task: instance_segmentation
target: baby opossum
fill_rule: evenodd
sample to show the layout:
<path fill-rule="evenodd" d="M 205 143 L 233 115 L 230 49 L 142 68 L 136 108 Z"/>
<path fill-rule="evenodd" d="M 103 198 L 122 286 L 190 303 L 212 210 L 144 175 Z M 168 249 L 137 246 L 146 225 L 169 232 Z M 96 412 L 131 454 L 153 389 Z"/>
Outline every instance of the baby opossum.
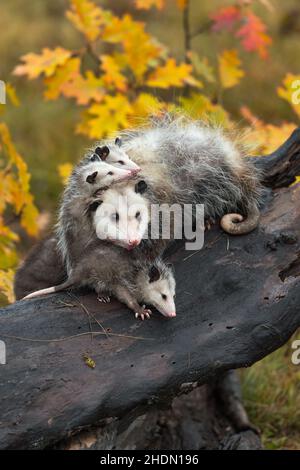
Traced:
<path fill-rule="evenodd" d="M 135 313 L 136 319 L 140 316 L 142 320 L 150 317 L 151 310 L 141 303 L 152 305 L 167 318 L 175 317 L 176 313 L 174 297 L 176 285 L 172 267 L 158 258 L 153 262 L 136 258 L 134 263 L 129 252 L 119 247 L 103 243 L 93 247 L 83 255 L 81 260 L 72 271 L 67 281 L 59 285 L 40 290 L 27 295 L 25 300 L 75 287 L 88 286 L 94 289 L 99 296 L 108 295 L 113 295 Z"/>
<path fill-rule="evenodd" d="M 87 243 L 91 236 L 89 224 L 85 223 L 84 213 L 89 204 L 93 199 L 93 195 L 100 189 L 107 188 L 112 184 L 135 176 L 140 169 L 122 150 L 120 146 L 121 142 L 120 139 L 116 139 L 115 143 L 108 146 L 97 147 L 94 153 L 88 155 L 76 166 L 71 175 L 67 186 L 64 192 L 60 209 L 56 234 L 57 232 L 58 247 L 61 253 L 62 258 L 66 264 L 68 274 L 71 268 L 72 250 L 70 247 L 76 244 L 76 240 L 80 237 Z"/>
<path fill-rule="evenodd" d="M 147 127 L 123 132 L 123 147 L 126 153 L 141 167 L 143 175 L 152 189 L 152 198 L 159 203 L 204 204 L 205 217 L 209 219 L 221 218 L 221 226 L 227 232 L 233 234 L 241 234 L 251 232 L 259 223 L 259 211 L 258 207 L 261 194 L 261 187 L 257 170 L 248 159 L 244 158 L 239 146 L 225 136 L 221 129 L 213 128 L 201 122 L 190 121 L 182 117 L 167 116 L 152 122 Z"/>

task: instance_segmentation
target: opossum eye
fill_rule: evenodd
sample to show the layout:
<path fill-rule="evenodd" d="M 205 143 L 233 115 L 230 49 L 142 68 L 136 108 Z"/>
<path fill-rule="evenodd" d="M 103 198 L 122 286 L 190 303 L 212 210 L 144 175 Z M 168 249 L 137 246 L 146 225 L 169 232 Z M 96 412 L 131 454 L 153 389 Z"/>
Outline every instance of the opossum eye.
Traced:
<path fill-rule="evenodd" d="M 167 295 L 163 294 L 161 294 L 163 300 L 167 300 Z"/>
<path fill-rule="evenodd" d="M 115 145 L 117 145 L 117 146 L 121 147 L 122 143 L 121 139 L 118 137 L 115 139 Z"/>
<path fill-rule="evenodd" d="M 140 216 L 140 211 L 138 211 L 135 216 L 137 220 Z"/>
<path fill-rule="evenodd" d="M 112 176 L 114 173 L 111 171 L 110 171 L 106 174 Z"/>
<path fill-rule="evenodd" d="M 95 153 L 99 156 L 101 160 L 106 160 L 106 159 L 110 152 L 108 147 L 106 146 L 102 146 L 104 147 L 98 147 L 95 149 Z"/>
<path fill-rule="evenodd" d="M 117 222 L 119 221 L 119 214 L 117 213 L 113 214 L 112 214 L 111 218 Z"/>
<path fill-rule="evenodd" d="M 119 164 L 123 165 L 126 163 L 124 161 L 120 160 L 118 162 Z"/>
<path fill-rule="evenodd" d="M 146 182 L 143 180 L 142 180 L 137 183 L 136 182 L 135 188 L 135 192 L 138 193 L 142 194 L 146 191 L 147 187 L 148 187 Z"/>
<path fill-rule="evenodd" d="M 90 159 L 90 161 L 94 161 L 92 162 L 97 161 L 101 161 L 100 157 L 98 156 L 100 155 L 95 154 L 94 153 Z"/>

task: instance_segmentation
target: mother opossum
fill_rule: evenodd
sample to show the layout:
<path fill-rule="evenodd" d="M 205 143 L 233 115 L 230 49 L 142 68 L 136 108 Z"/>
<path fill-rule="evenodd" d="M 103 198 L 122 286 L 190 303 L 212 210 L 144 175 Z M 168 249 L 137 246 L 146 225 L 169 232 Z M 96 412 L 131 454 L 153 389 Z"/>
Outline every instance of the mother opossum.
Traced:
<path fill-rule="evenodd" d="M 212 127 L 202 122 L 191 121 L 185 117 L 166 114 L 160 118 L 152 120 L 147 126 L 134 130 L 124 131 L 122 135 L 123 148 L 127 155 L 141 167 L 143 175 L 152 191 L 151 199 L 159 203 L 204 204 L 205 218 L 210 219 L 221 218 L 221 225 L 225 232 L 238 235 L 250 232 L 257 227 L 259 220 L 259 203 L 261 195 L 260 175 L 249 158 L 245 158 L 244 151 L 238 138 L 234 141 L 226 136 L 221 129 Z"/>

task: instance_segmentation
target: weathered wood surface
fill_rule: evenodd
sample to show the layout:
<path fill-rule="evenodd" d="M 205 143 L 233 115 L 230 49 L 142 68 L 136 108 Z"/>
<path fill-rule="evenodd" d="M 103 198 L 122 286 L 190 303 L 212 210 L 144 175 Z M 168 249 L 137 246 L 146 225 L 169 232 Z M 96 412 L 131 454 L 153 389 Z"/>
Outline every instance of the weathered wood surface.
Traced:
<path fill-rule="evenodd" d="M 195 253 L 185 252 L 182 247 L 174 256 L 177 281 L 177 318 L 168 321 L 157 313 L 148 322 L 137 321 L 127 309 L 116 301 L 106 305 L 100 304 L 93 293 L 83 293 L 80 297 L 65 293 L 29 301 L 20 301 L 0 311 L 0 339 L 6 342 L 8 364 L 0 366 L 0 449 L 43 448 L 66 437 L 69 433 L 109 419 L 140 415 L 149 405 L 168 403 L 173 396 L 189 390 L 197 384 L 203 384 L 227 370 L 249 366 L 282 345 L 300 325 L 300 221 L 299 186 L 284 188 L 299 171 L 299 129 L 281 151 L 263 162 L 267 185 L 281 188 L 268 193 L 259 229 L 244 237 L 230 237 L 215 227 L 205 235 L 205 249 Z M 84 353 L 96 361 L 95 369 L 88 368 L 83 359 Z M 91 339 L 90 328 L 98 333 Z M 286 180 L 279 168 L 284 171 L 288 168 Z"/>

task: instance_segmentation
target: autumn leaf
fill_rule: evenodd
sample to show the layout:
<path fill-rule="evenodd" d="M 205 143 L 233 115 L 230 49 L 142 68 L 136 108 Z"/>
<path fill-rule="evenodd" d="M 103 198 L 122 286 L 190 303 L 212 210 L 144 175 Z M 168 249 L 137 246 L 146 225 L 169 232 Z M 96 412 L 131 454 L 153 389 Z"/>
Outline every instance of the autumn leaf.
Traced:
<path fill-rule="evenodd" d="M 141 9 L 148 10 L 153 6 L 160 10 L 164 7 L 164 0 L 135 0 L 135 4 L 136 8 Z"/>
<path fill-rule="evenodd" d="M 112 56 L 107 55 L 103 55 L 100 57 L 101 61 L 101 67 L 104 73 L 102 76 L 103 84 L 109 89 L 115 89 L 124 93 L 127 89 L 127 81 L 125 76 L 121 72 L 120 66 L 117 62 Z"/>
<path fill-rule="evenodd" d="M 244 76 L 244 72 L 241 68 L 241 62 L 239 58 L 236 50 L 225 50 L 222 54 L 218 56 L 219 68 L 219 72 L 221 84 L 223 88 L 229 88 L 234 86 L 238 84 L 243 76 Z"/>
<path fill-rule="evenodd" d="M 169 58 L 165 64 L 161 66 L 156 68 L 149 76 L 145 84 L 150 87 L 156 87 L 165 89 L 172 86 L 177 87 L 182 87 L 185 83 L 194 84 L 199 86 L 203 85 L 201 83 L 196 81 L 192 76 L 192 67 L 190 64 L 182 63 L 177 65 L 174 58 Z"/>
<path fill-rule="evenodd" d="M 121 94 L 118 94 L 114 96 L 107 95 L 101 104 L 93 104 L 84 114 L 83 121 L 84 122 L 77 127 L 77 132 L 86 134 L 91 138 L 99 139 L 112 133 L 121 128 L 127 127 L 129 123 L 128 118 L 132 113 L 132 109 L 127 97 Z"/>
<path fill-rule="evenodd" d="M 71 21 L 76 28 L 85 35 L 87 39 L 91 41 L 95 41 L 99 37 L 101 32 L 101 28 L 110 18 L 110 14 L 94 3 L 89 0 L 71 0 L 71 7 L 66 13 L 67 18 Z"/>
<path fill-rule="evenodd" d="M 188 52 L 188 56 L 191 61 L 193 66 L 196 73 L 201 76 L 208 82 L 213 83 L 216 81 L 215 74 L 213 69 L 210 65 L 207 58 L 206 57 L 202 57 L 200 58 L 198 54 L 193 51 Z"/>
<path fill-rule="evenodd" d="M 0 291 L 7 299 L 9 303 L 13 303 L 15 300 L 14 292 L 13 287 L 14 271 L 13 269 L 9 269 L 7 270 L 0 270 Z"/>
<path fill-rule="evenodd" d="M 45 48 L 43 49 L 41 54 L 30 53 L 22 56 L 21 59 L 24 63 L 18 66 L 14 69 L 13 73 L 18 76 L 27 75 L 29 79 L 34 79 L 43 73 L 47 78 L 54 74 L 58 66 L 62 65 L 71 57 L 71 52 L 67 50 L 60 47 L 58 47 L 52 50 Z"/>
<path fill-rule="evenodd" d="M 177 4 L 180 9 L 182 10 L 186 7 L 187 3 L 187 0 L 177 0 Z"/>
<path fill-rule="evenodd" d="M 265 59 L 268 55 L 267 47 L 272 43 L 271 37 L 266 34 L 266 27 L 260 18 L 250 11 L 243 19 L 244 24 L 236 33 L 236 37 L 241 38 L 241 42 L 245 50 L 249 52 L 257 52 L 261 58 Z"/>
<path fill-rule="evenodd" d="M 71 174 L 73 169 L 73 165 L 70 163 L 66 163 L 58 165 L 58 173 L 61 180 L 64 185 L 66 185 Z"/>
<path fill-rule="evenodd" d="M 193 93 L 188 97 L 181 97 L 179 101 L 182 108 L 191 118 L 196 119 L 203 119 L 208 121 L 214 124 L 220 125 L 223 127 L 229 127 L 230 123 L 228 114 L 222 106 L 212 103 L 210 99 L 206 96 L 202 94 L 197 93 Z"/>
<path fill-rule="evenodd" d="M 96 76 L 93 71 L 87 70 L 85 78 L 81 74 L 75 75 L 73 79 L 61 86 L 61 90 L 64 96 L 71 98 L 75 98 L 78 105 L 87 105 L 92 101 L 101 102 L 105 96 L 105 92 L 104 88 L 103 79 Z"/>
<path fill-rule="evenodd" d="M 44 93 L 44 97 L 48 100 L 56 100 L 64 91 L 70 82 L 74 82 L 80 74 L 80 68 L 81 62 L 78 57 L 72 57 L 66 61 L 63 65 L 57 67 L 55 74 L 50 77 L 45 78 L 44 82 L 46 89 Z"/>
<path fill-rule="evenodd" d="M 138 97 L 132 104 L 132 116 L 130 119 L 130 125 L 140 125 L 143 119 L 150 115 L 156 115 L 165 107 L 164 103 L 152 95 L 145 93 L 140 93 Z"/>
<path fill-rule="evenodd" d="M 211 18 L 213 21 L 212 31 L 218 32 L 224 30 L 231 31 L 234 25 L 241 17 L 241 12 L 239 6 L 229 6 L 225 7 L 219 8 L 217 12 L 212 14 Z"/>
<path fill-rule="evenodd" d="M 296 75 L 289 73 L 285 77 L 281 86 L 277 88 L 277 92 L 280 97 L 284 99 L 290 104 L 297 115 L 300 116 L 300 75 Z"/>
<path fill-rule="evenodd" d="M 112 21 L 106 26 L 102 35 L 102 39 L 109 43 L 116 44 L 120 43 L 122 45 L 124 52 L 123 59 L 125 59 L 127 65 L 132 71 L 139 83 L 150 65 L 154 65 L 154 61 L 159 58 L 162 52 L 162 47 L 148 34 L 144 30 L 145 26 L 144 23 L 134 21 L 131 16 L 127 14 L 121 18 L 113 17 Z"/>
<path fill-rule="evenodd" d="M 250 148 L 254 148 L 253 154 L 257 156 L 257 153 L 266 154 L 272 153 L 274 151 L 290 136 L 297 126 L 295 123 L 284 122 L 278 126 L 271 124 L 267 124 L 262 120 L 256 117 L 249 109 L 249 108 L 245 106 L 241 108 L 241 115 L 249 122 L 251 126 L 246 135 L 246 142 L 248 139 Z M 255 146 L 253 146 L 253 142 L 255 142 Z"/>
<path fill-rule="evenodd" d="M 18 107 L 20 106 L 20 102 L 15 89 L 10 83 L 6 83 L 6 93 L 8 96 L 11 102 L 14 106 Z"/>

